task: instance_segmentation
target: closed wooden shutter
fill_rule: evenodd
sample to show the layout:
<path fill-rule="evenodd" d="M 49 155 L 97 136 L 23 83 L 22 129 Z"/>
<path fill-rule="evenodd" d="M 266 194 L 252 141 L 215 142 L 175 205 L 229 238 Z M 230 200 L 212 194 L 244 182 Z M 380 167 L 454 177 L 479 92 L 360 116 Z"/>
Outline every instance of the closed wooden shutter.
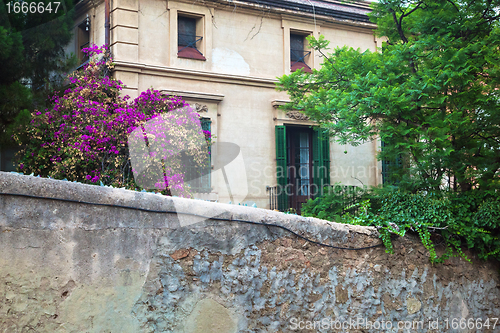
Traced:
<path fill-rule="evenodd" d="M 313 137 L 313 183 L 318 189 L 317 196 L 322 194 L 324 186 L 330 185 L 330 154 L 329 135 L 322 129 L 317 127 L 314 128 Z"/>
<path fill-rule="evenodd" d="M 286 126 L 275 126 L 276 148 L 277 172 L 277 196 L 278 210 L 283 211 L 288 210 L 288 198 L 286 194 L 286 187 L 288 183 L 287 170 L 287 157 L 286 134 Z"/>
<path fill-rule="evenodd" d="M 323 179 L 322 177 L 324 186 L 330 185 L 330 138 L 329 134 L 325 131 L 321 131 L 322 153 Z"/>

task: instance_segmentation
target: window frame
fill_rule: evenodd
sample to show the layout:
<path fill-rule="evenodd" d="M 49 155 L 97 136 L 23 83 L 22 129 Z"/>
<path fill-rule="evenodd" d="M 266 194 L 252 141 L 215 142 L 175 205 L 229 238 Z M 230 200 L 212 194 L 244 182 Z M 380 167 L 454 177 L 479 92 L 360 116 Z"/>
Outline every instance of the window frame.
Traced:
<path fill-rule="evenodd" d="M 191 190 L 195 193 L 210 193 L 213 191 L 211 178 L 212 174 L 212 161 L 211 148 L 209 144 L 208 149 L 208 155 L 209 153 L 207 164 L 204 168 L 204 171 L 201 176 L 196 176 L 191 179 Z M 199 118 L 202 130 L 206 130 L 212 133 L 211 129 L 212 119 L 205 117 L 201 117 Z M 188 168 L 189 179 L 194 174 L 191 172 L 199 172 L 199 167 L 197 166 L 190 170 Z M 196 183 L 194 182 L 196 179 Z"/>
<path fill-rule="evenodd" d="M 306 37 L 310 35 L 310 33 L 300 32 L 302 31 L 296 31 L 291 29 L 289 35 L 290 46 L 289 50 L 290 54 L 290 71 L 294 72 L 300 69 L 304 69 L 302 70 L 309 73 L 312 72 L 312 51 L 307 42 Z M 293 49 L 292 40 L 292 36 L 300 36 L 302 39 L 302 50 Z M 297 60 L 292 59 L 294 52 L 303 52 L 303 56 Z"/>
<path fill-rule="evenodd" d="M 177 58 L 184 58 L 196 60 L 206 61 L 206 57 L 204 56 L 205 42 L 204 16 L 200 15 L 178 11 L 177 14 L 176 43 L 177 45 Z M 181 45 L 179 37 L 179 24 L 180 18 L 189 19 L 194 20 L 195 26 L 195 39 L 194 46 L 188 45 Z"/>
<path fill-rule="evenodd" d="M 76 36 L 76 47 L 77 55 L 79 63 L 79 68 L 85 64 L 89 62 L 89 57 L 85 55 L 82 51 L 83 48 L 90 46 L 91 40 L 91 23 L 90 18 L 87 13 L 87 17 L 80 23 L 76 27 L 77 31 Z M 87 41 L 83 43 L 82 39 Z"/>
<path fill-rule="evenodd" d="M 169 19 L 169 31 L 168 36 L 169 54 L 167 66 L 174 67 L 184 67 L 209 70 L 210 61 L 213 47 L 212 46 L 212 37 L 213 27 L 211 9 L 206 6 L 173 1 L 167 1 L 167 7 Z M 206 59 L 206 61 L 192 61 L 192 59 L 178 58 L 178 25 L 177 21 L 179 14 L 182 16 L 190 16 L 198 19 L 197 26 L 202 31 L 196 34 L 204 37 L 198 48 Z"/>
<path fill-rule="evenodd" d="M 305 37 L 311 35 L 319 38 L 321 31 L 321 25 L 316 21 L 306 19 L 300 22 L 289 18 L 282 18 L 283 44 L 283 74 L 288 75 L 292 73 L 291 68 L 290 40 L 290 35 L 293 34 L 303 35 Z M 304 43 L 304 48 L 312 53 L 307 57 L 306 62 L 307 66 L 314 69 L 321 61 L 319 53 L 310 47 L 308 43 Z"/>
<path fill-rule="evenodd" d="M 395 160 L 381 159 L 381 167 L 382 185 L 396 185 L 400 182 L 393 179 L 393 175 L 403 168 L 403 155 L 399 154 Z M 381 140 L 380 143 L 380 148 L 383 152 L 384 147 L 388 147 L 388 144 Z"/>

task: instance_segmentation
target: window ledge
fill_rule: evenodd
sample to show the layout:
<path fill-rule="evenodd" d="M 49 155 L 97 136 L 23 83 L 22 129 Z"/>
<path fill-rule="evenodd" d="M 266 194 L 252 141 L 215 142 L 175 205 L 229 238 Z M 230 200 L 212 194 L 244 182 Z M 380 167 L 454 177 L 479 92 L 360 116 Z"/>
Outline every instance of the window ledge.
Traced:
<path fill-rule="evenodd" d="M 291 72 L 294 72 L 302 68 L 304 72 L 311 73 L 312 73 L 312 71 L 310 67 L 306 64 L 301 62 L 295 62 L 291 67 Z"/>
<path fill-rule="evenodd" d="M 180 46 L 178 47 L 179 51 L 177 55 L 180 58 L 185 58 L 199 60 L 205 61 L 207 59 L 198 50 L 192 47 L 188 47 Z"/>

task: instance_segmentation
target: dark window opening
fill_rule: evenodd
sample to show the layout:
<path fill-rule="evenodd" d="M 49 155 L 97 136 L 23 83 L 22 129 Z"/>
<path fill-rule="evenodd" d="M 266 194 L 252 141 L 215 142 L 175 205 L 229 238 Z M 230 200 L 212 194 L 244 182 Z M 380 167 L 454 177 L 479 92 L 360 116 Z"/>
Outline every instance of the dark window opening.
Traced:
<path fill-rule="evenodd" d="M 197 36 L 196 34 L 197 19 L 188 17 L 178 16 L 178 57 L 184 58 L 188 58 L 202 60 L 207 60 L 199 50 L 199 46 L 204 36 Z"/>
<path fill-rule="evenodd" d="M 306 57 L 310 56 L 311 52 L 304 49 L 305 40 L 305 36 L 296 34 L 290 34 L 290 49 L 291 71 L 293 72 L 301 68 L 302 68 L 304 72 L 311 72 L 311 68 L 306 64 Z"/>
<path fill-rule="evenodd" d="M 90 20 L 88 16 L 87 17 L 78 27 L 77 37 L 78 57 L 79 63 L 82 64 L 86 63 L 89 59 L 87 54 L 86 54 L 82 51 L 84 48 L 88 48 L 90 45 Z"/>

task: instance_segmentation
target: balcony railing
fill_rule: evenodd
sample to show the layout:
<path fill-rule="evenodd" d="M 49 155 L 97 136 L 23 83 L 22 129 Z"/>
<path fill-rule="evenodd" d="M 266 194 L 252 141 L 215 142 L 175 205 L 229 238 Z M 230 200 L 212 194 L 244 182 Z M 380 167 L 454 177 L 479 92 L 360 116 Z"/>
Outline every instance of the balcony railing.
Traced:
<path fill-rule="evenodd" d="M 272 186 L 267 186 L 266 189 L 266 193 L 268 193 L 269 198 L 269 202 L 270 210 L 274 210 L 278 209 L 278 205 L 277 186 L 271 187 Z"/>
<path fill-rule="evenodd" d="M 360 198 L 359 194 L 360 188 L 356 186 L 348 185 L 328 185 L 325 195 L 326 194 L 334 193 L 335 194 L 342 197 L 342 210 L 340 214 L 341 215 L 348 213 L 352 215 L 356 216 L 358 212 L 358 206 L 352 206 L 357 203 L 358 203 Z"/>
<path fill-rule="evenodd" d="M 342 197 L 342 205 L 340 215 L 347 213 L 356 216 L 358 212 L 358 206 L 350 207 L 357 203 L 358 203 L 360 198 L 360 192 L 362 189 L 356 186 L 344 185 L 329 185 L 324 188 L 324 195 L 332 193 L 336 194 L 338 196 Z M 269 202 L 269 209 L 274 210 L 278 210 L 278 195 L 284 190 L 279 188 L 279 186 L 266 186 L 266 193 L 268 194 Z"/>
<path fill-rule="evenodd" d="M 178 45 L 183 47 L 178 50 L 178 52 L 180 52 L 189 47 L 197 50 L 201 55 L 201 53 L 197 48 L 196 44 L 204 38 L 201 36 L 197 36 L 186 34 L 178 34 Z"/>
<path fill-rule="evenodd" d="M 298 50 L 296 49 L 292 49 L 290 50 L 291 62 L 291 66 L 292 66 L 296 63 L 304 63 L 305 65 L 305 58 L 312 53 L 311 52 L 311 51 Z"/>

